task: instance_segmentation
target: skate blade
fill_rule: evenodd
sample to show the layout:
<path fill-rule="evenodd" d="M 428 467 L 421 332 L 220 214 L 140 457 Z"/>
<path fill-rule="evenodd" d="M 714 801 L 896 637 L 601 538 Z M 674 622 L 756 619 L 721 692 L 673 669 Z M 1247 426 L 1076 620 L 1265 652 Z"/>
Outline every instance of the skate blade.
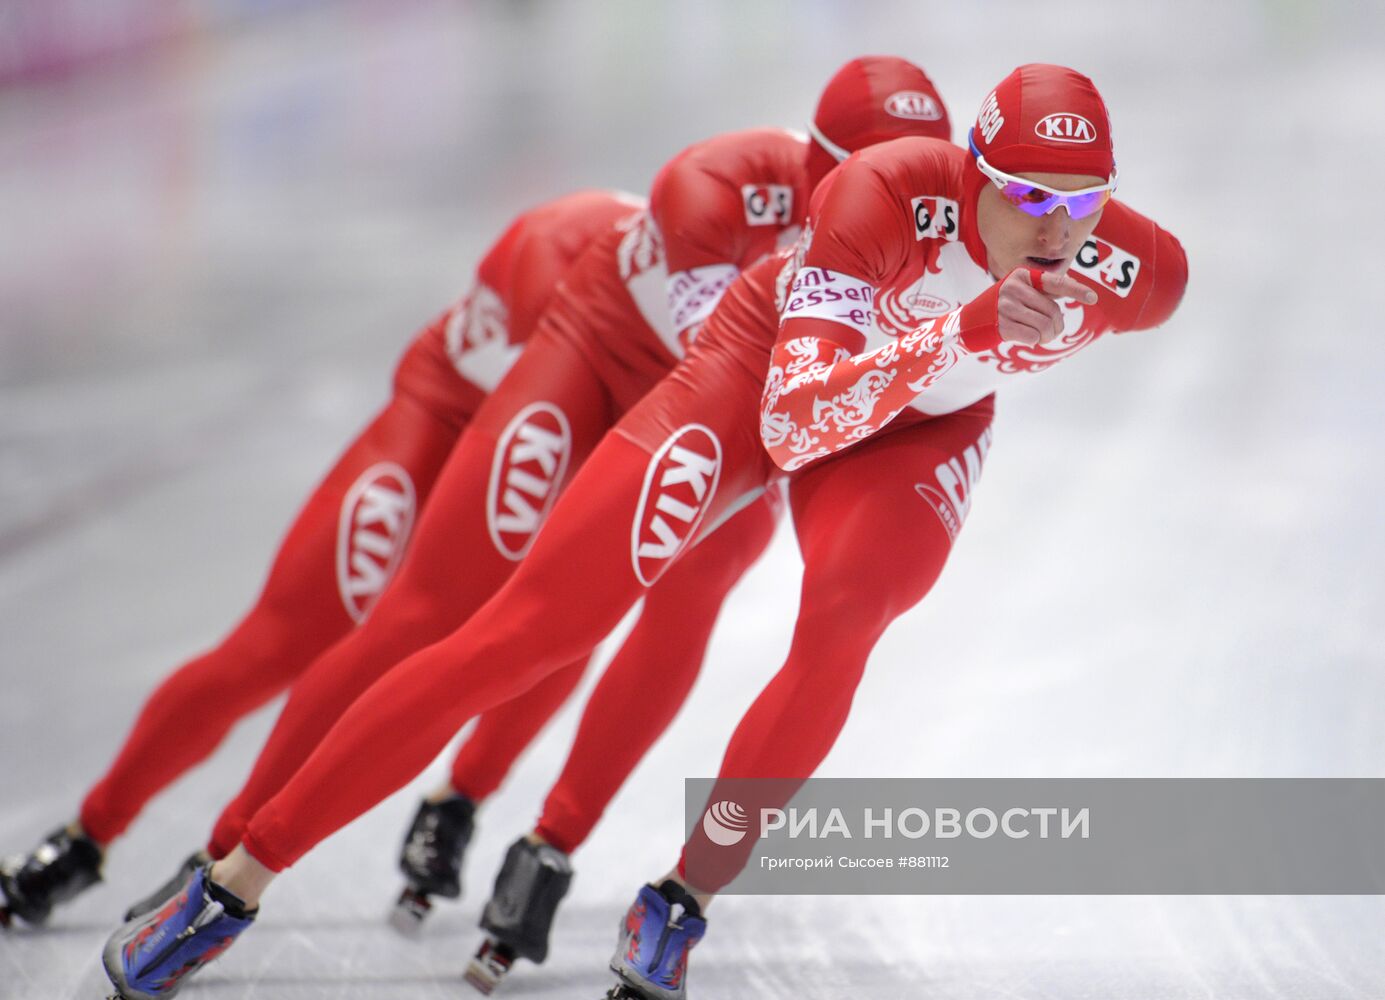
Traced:
<path fill-rule="evenodd" d="M 647 1000 L 646 995 L 635 988 L 623 983 L 615 985 L 604 997 L 603 1000 Z"/>
<path fill-rule="evenodd" d="M 499 984 L 501 978 L 496 976 L 487 968 L 472 960 L 469 964 L 464 974 L 464 981 L 482 995 L 487 996 L 491 995 Z"/>
<path fill-rule="evenodd" d="M 464 980 L 483 995 L 488 996 L 492 993 L 512 968 L 513 960 L 498 950 L 498 943 L 489 937 L 481 946 L 469 963 L 464 975 Z"/>
<path fill-rule="evenodd" d="M 18 924 L 22 924 L 31 929 L 37 929 L 42 927 L 46 924 L 49 914 L 44 914 L 37 917 L 28 916 L 8 905 L 0 905 L 0 929 L 7 930 L 14 930 L 18 933 Z"/>
<path fill-rule="evenodd" d="M 389 925 L 397 932 L 406 937 L 415 938 L 421 934 L 423 922 L 432 908 L 431 903 L 427 896 L 410 888 L 404 888 L 388 918 Z"/>

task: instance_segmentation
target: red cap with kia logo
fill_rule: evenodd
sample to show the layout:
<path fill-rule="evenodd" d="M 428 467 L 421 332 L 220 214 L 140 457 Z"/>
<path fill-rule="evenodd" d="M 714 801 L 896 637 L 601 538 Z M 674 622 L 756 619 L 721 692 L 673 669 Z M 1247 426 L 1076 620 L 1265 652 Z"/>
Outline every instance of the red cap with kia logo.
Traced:
<path fill-rule="evenodd" d="M 951 140 L 951 127 L 946 108 L 933 83 L 919 67 L 901 58 L 889 56 L 864 56 L 848 62 L 831 79 L 822 92 L 810 129 L 817 143 L 837 160 L 871 144 L 912 135 Z"/>
<path fill-rule="evenodd" d="M 970 138 L 990 166 L 1007 173 L 1042 172 L 1092 175 L 1110 179 L 1115 168 L 1109 116 L 1104 102 L 1091 79 L 1069 68 L 1048 64 L 1027 64 L 1016 69 L 999 84 L 982 105 Z"/>

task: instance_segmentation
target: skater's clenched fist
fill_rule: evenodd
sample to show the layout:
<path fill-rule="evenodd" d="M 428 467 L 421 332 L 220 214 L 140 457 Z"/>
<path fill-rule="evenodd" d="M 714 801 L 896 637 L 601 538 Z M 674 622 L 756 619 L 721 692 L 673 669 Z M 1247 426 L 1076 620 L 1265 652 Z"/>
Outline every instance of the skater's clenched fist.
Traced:
<path fill-rule="evenodd" d="M 1063 330 L 1063 315 L 1056 299 L 1071 298 L 1088 305 L 1096 304 L 1097 297 L 1094 291 L 1067 275 L 1047 272 L 1032 268 L 1016 268 L 1002 281 L 998 296 L 998 328 L 1001 339 L 1029 346 L 1041 345 L 1059 336 Z"/>

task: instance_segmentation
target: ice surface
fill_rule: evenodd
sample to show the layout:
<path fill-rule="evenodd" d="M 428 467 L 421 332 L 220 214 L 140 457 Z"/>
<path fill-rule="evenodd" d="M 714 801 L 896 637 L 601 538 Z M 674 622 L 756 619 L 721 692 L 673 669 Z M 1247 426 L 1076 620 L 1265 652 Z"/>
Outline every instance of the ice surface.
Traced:
<path fill-rule="evenodd" d="M 1385 715 L 1385 532 L 1381 520 L 1385 340 L 1380 331 L 1381 214 L 1370 179 L 1385 157 L 1382 13 L 1362 3 L 927 4 L 899 3 L 340 4 L 309 7 L 87 74 L 0 93 L 0 849 L 19 849 L 71 815 L 157 678 L 226 629 L 251 599 L 281 529 L 315 478 L 387 391 L 390 364 L 411 333 L 457 293 L 478 252 L 520 207 L 580 185 L 644 188 L 657 165 L 688 142 L 727 128 L 803 121 L 826 74 L 860 51 L 896 51 L 925 64 L 951 104 L 958 134 L 989 87 L 1019 61 L 1065 61 L 1091 73 L 1113 106 L 1124 197 L 1181 236 L 1192 262 L 1188 300 L 1167 329 L 1109 343 L 1002 397 L 993 452 L 968 526 L 939 588 L 883 640 L 824 775 L 1133 776 L 1378 776 Z M 689 979 L 694 998 L 1349 998 L 1385 996 L 1385 905 L 1369 897 L 784 898 L 721 900 Z M 419 943 L 386 929 L 396 848 L 422 780 L 325 844 L 271 891 L 258 927 L 183 995 L 219 998 L 460 998 L 480 904 L 507 842 L 531 821 L 576 721 L 569 708 L 483 812 L 464 902 L 438 911 Z M 692 701 L 582 851 L 548 965 L 515 974 L 508 996 L 597 997 L 616 922 L 638 883 L 665 870 L 678 847 L 682 777 L 713 775 L 730 728 L 784 653 L 794 608 L 797 558 L 787 533 L 739 590 Z M 59 913 L 48 930 L 0 936 L 0 998 L 102 996 L 98 947 L 124 905 L 167 877 L 241 779 L 271 719 L 263 713 L 245 724 L 214 759 L 157 801 L 109 857 L 107 884 Z"/>

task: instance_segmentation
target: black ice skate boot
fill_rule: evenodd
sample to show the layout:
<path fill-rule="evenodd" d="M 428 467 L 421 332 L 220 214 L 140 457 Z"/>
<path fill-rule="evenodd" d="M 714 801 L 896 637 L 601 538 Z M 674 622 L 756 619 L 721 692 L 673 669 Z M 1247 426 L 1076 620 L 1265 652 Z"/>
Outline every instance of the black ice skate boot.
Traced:
<path fill-rule="evenodd" d="M 400 859 L 400 868 L 408 882 L 396 903 L 390 922 L 400 933 L 416 933 L 432 907 L 431 896 L 455 899 L 461 896 L 461 873 L 463 858 L 474 832 L 475 804 L 465 796 L 455 795 L 440 802 L 423 801 L 405 838 Z"/>
<path fill-rule="evenodd" d="M 525 837 L 510 846 L 480 923 L 489 934 L 466 970 L 465 980 L 483 994 L 489 995 L 508 972 L 517 958 L 525 958 L 540 964 L 546 959 L 551 925 L 558 905 L 570 886 L 573 872 L 567 855 L 548 844 L 533 844 Z"/>
<path fill-rule="evenodd" d="M 28 924 L 39 925 L 46 921 L 54 906 L 67 901 L 101 880 L 102 849 L 93 841 L 64 827 L 53 831 L 32 853 L 12 857 L 0 862 L 0 925 L 9 927 L 12 916 L 18 916 Z"/>
<path fill-rule="evenodd" d="M 175 874 L 151 894 L 132 905 L 125 913 L 124 921 L 129 922 L 156 910 L 173 897 L 187 882 L 191 873 L 212 862 L 210 856 L 202 849 L 190 855 L 184 860 Z"/>

